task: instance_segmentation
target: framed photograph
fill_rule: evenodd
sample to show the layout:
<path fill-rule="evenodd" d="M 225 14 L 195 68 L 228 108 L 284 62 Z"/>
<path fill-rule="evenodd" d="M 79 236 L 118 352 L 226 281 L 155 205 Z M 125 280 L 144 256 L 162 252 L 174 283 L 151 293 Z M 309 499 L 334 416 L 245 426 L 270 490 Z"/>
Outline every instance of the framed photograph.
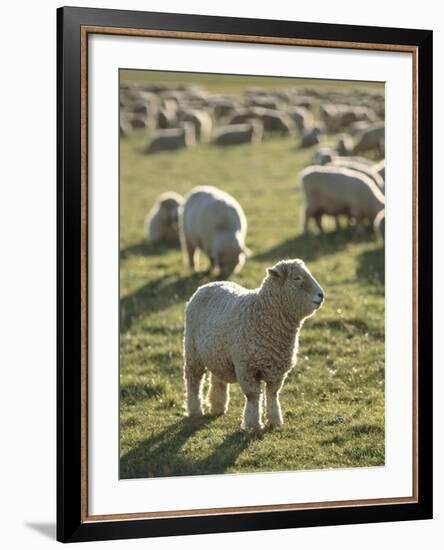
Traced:
<path fill-rule="evenodd" d="M 58 540 L 66 542 L 421 519 L 432 518 L 432 31 L 62 7 L 58 14 Z"/>

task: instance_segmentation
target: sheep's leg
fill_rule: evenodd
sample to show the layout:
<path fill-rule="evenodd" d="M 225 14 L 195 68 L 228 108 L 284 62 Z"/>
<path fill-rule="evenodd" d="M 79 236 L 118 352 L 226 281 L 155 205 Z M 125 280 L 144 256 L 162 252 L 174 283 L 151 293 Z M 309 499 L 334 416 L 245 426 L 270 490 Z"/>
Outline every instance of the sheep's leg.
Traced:
<path fill-rule="evenodd" d="M 340 231 L 341 226 L 340 225 L 340 219 L 338 215 L 336 216 L 335 217 L 335 229 L 337 232 Z"/>
<path fill-rule="evenodd" d="M 202 406 L 203 402 L 202 393 L 202 385 L 205 369 L 200 363 L 186 358 L 184 369 L 184 373 L 186 388 L 186 399 L 185 406 L 188 417 L 201 417 L 203 414 L 203 410 Z"/>
<path fill-rule="evenodd" d="M 215 415 L 221 415 L 225 413 L 228 409 L 229 397 L 229 385 L 220 380 L 212 374 L 207 399 L 210 414 Z"/>
<path fill-rule="evenodd" d="M 320 233 L 324 233 L 323 227 L 322 224 L 322 213 L 317 213 L 315 216 L 315 220 Z"/>
<path fill-rule="evenodd" d="M 195 246 L 190 241 L 186 240 L 185 243 L 185 256 L 186 254 L 185 262 L 190 269 L 194 269 L 195 271 L 199 269 L 199 263 L 198 252 Z"/>
<path fill-rule="evenodd" d="M 306 208 L 305 210 L 304 223 L 304 233 L 307 234 L 308 234 L 309 230 L 309 222 L 312 215 L 311 210 L 310 212 L 309 208 Z"/>
<path fill-rule="evenodd" d="M 278 426 L 284 423 L 282 416 L 281 409 L 279 401 L 279 393 L 282 386 L 283 379 L 276 382 L 266 382 L 266 399 L 267 421 L 267 426 Z"/>
<path fill-rule="evenodd" d="M 245 405 L 243 413 L 243 419 L 241 427 L 246 430 L 250 429 L 259 430 L 262 428 L 261 417 L 262 412 L 261 393 L 261 388 L 260 381 L 253 376 L 243 375 L 237 377 L 238 378 L 241 388 L 245 396 Z"/>

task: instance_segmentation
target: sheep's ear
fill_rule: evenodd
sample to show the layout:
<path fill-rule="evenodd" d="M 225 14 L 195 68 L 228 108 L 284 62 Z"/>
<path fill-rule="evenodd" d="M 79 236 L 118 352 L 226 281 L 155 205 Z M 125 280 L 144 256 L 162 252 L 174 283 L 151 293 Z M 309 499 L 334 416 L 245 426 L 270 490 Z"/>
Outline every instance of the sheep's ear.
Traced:
<path fill-rule="evenodd" d="M 270 268 L 267 269 L 267 273 L 277 280 L 282 283 L 284 282 L 287 276 L 287 271 L 285 267 L 286 266 L 281 265 L 279 266 L 274 266 Z"/>

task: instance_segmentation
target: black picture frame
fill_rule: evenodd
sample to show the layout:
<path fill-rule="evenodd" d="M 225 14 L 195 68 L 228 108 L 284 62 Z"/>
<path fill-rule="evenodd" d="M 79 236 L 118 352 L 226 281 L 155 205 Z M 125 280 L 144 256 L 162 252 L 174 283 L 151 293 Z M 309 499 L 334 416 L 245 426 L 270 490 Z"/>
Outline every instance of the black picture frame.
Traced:
<path fill-rule="evenodd" d="M 66 7 L 57 10 L 57 130 L 58 138 L 57 161 L 58 300 L 57 439 L 57 540 L 70 542 L 237 531 L 279 529 L 300 527 L 425 519 L 432 518 L 432 200 L 432 32 L 427 30 L 373 27 L 161 13 Z M 88 269 L 82 262 L 82 199 L 81 50 L 81 29 L 85 26 L 231 35 L 386 45 L 403 45 L 417 48 L 417 232 L 417 350 L 419 361 L 417 385 L 417 422 L 418 490 L 416 502 L 323 508 L 201 515 L 185 517 L 163 517 L 146 519 L 89 521 L 82 510 L 82 488 L 86 484 L 82 463 L 82 409 L 85 397 L 81 383 L 81 364 L 86 345 L 82 325 L 82 269 Z"/>

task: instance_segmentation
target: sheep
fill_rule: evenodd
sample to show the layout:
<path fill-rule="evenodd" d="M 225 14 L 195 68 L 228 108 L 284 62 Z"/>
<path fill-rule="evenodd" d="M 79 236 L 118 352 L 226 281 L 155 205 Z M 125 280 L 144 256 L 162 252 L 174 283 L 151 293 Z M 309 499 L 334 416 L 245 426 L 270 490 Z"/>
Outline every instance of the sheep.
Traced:
<path fill-rule="evenodd" d="M 229 145 L 236 145 L 246 143 L 258 143 L 262 141 L 263 135 L 263 126 L 258 120 L 252 120 L 248 123 L 244 124 L 236 124 L 223 126 L 219 128 L 213 137 L 212 143 L 216 145 L 220 145 L 224 146 Z"/>
<path fill-rule="evenodd" d="M 316 165 L 324 165 L 333 161 L 336 157 L 336 151 L 331 148 L 327 147 L 317 147 L 313 154 L 312 163 Z"/>
<path fill-rule="evenodd" d="M 303 107 L 293 107 L 288 109 L 287 109 L 286 113 L 293 121 L 300 132 L 311 129 L 315 124 L 315 120 L 313 114 L 307 109 Z"/>
<path fill-rule="evenodd" d="M 383 153 L 384 149 L 385 123 L 377 123 L 362 131 L 356 136 L 351 153 L 357 154 L 375 149 Z"/>
<path fill-rule="evenodd" d="M 258 118 L 263 122 L 264 132 L 271 133 L 277 133 L 283 136 L 294 135 L 296 128 L 294 123 L 290 116 L 283 112 L 278 111 L 274 111 L 270 109 L 257 109 Z"/>
<path fill-rule="evenodd" d="M 374 229 L 377 235 L 381 237 L 384 241 L 385 239 L 385 210 L 381 210 L 376 217 L 374 221 Z"/>
<path fill-rule="evenodd" d="M 193 124 L 185 122 L 180 128 L 167 129 L 159 130 L 153 133 L 151 138 L 145 147 L 144 153 L 150 153 L 175 150 L 183 148 L 188 148 L 195 145 L 195 136 Z"/>
<path fill-rule="evenodd" d="M 279 399 L 279 393 L 290 370 L 295 367 L 298 347 L 299 332 L 305 320 L 320 308 L 324 300 L 324 292 L 301 259 L 282 260 L 267 270 L 267 274 L 259 288 L 251 290 L 229 281 L 208 283 L 198 288 L 187 304 L 185 312 L 184 357 L 185 409 L 189 417 L 199 417 L 203 415 L 202 381 L 206 370 L 210 373 L 210 385 L 207 402 L 210 414 L 221 415 L 227 411 L 229 396 L 229 384 L 238 382 L 245 397 L 242 428 L 257 430 L 262 428 L 262 406 L 261 381 L 265 386 L 267 422 L 268 427 L 282 425 L 283 421 Z"/>
<path fill-rule="evenodd" d="M 384 196 L 372 179 L 363 173 L 345 167 L 328 166 L 311 166 L 300 172 L 300 177 L 305 193 L 305 209 L 304 232 L 308 234 L 308 226 L 310 218 L 315 218 L 319 231 L 323 233 L 322 218 L 324 214 L 334 216 L 336 221 L 336 229 L 339 229 L 338 215 L 345 215 L 355 220 L 358 224 L 362 224 L 367 220 L 373 222 L 376 216 L 384 207 Z"/>
<path fill-rule="evenodd" d="M 231 115 L 227 121 L 227 125 L 234 125 L 244 123 L 252 119 L 256 119 L 262 122 L 264 132 L 270 134 L 277 133 L 285 136 L 294 134 L 296 129 L 295 125 L 291 117 L 287 113 L 270 109 L 258 107 L 251 107 L 238 109 Z"/>
<path fill-rule="evenodd" d="M 336 157 L 327 164 L 330 166 L 337 166 L 352 169 L 365 174 L 373 180 L 373 181 L 378 187 L 382 193 L 385 193 L 385 187 L 384 180 L 379 174 L 377 170 L 377 164 L 369 164 L 360 162 L 352 159 L 358 158 L 360 157 Z"/>
<path fill-rule="evenodd" d="M 212 270 L 222 276 L 227 278 L 241 269 L 249 252 L 245 244 L 247 229 L 247 221 L 243 210 L 239 203 L 230 195 L 219 189 L 209 186 L 201 186 L 193 189 L 187 197 L 179 212 L 179 225 L 181 245 L 185 261 L 191 269 L 199 269 L 198 260 L 198 250 L 204 251 L 210 259 L 210 265 Z"/>
<path fill-rule="evenodd" d="M 174 192 L 167 192 L 162 194 L 157 198 L 155 203 L 146 217 L 144 224 L 144 233 L 146 240 L 150 242 L 173 241 L 177 241 L 179 237 L 178 224 L 178 214 L 179 208 L 184 201 L 182 196 Z"/>
<path fill-rule="evenodd" d="M 204 110 L 193 109 L 185 112 L 181 116 L 181 120 L 188 122 L 193 124 L 195 129 L 196 137 L 197 142 L 202 142 L 207 143 L 210 139 L 213 125 L 211 117 L 209 113 Z"/>

